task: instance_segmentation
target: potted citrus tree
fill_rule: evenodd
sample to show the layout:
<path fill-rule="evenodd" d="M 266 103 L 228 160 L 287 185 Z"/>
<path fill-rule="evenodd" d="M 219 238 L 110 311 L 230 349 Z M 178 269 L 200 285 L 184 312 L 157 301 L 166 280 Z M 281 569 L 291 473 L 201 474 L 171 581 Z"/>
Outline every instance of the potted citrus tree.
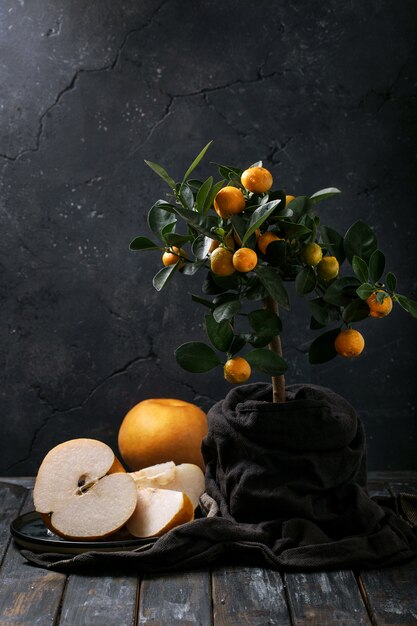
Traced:
<path fill-rule="evenodd" d="M 252 368 L 272 376 L 273 402 L 285 402 L 284 374 L 288 366 L 282 355 L 280 336 L 282 329 L 279 307 L 290 310 L 290 301 L 286 286 L 287 281 L 294 281 L 296 294 L 308 298 L 311 315 L 310 328 L 317 336 L 312 339 L 308 352 L 310 364 L 319 364 L 338 356 L 346 358 L 359 357 L 366 343 L 363 335 L 355 326 L 369 316 L 378 319 L 389 315 L 395 303 L 417 318 L 417 303 L 397 292 L 397 281 L 393 272 L 386 272 L 384 254 L 378 247 L 377 239 L 371 227 L 361 220 L 353 224 L 344 236 L 321 222 L 318 210 L 321 202 L 340 193 L 336 188 L 323 189 L 311 195 L 290 195 L 283 189 L 273 189 L 273 177 L 260 161 L 244 169 L 216 164 L 220 177 L 216 182 L 212 176 L 203 181 L 190 177 L 209 147 L 209 142 L 186 171 L 181 181 L 177 182 L 158 164 L 146 161 L 168 186 L 169 191 L 165 198 L 157 200 L 148 213 L 148 223 L 152 236 L 137 236 L 130 244 L 131 251 L 160 251 L 159 269 L 153 279 L 154 288 L 160 292 L 174 278 L 201 274 L 201 293 L 192 294 L 192 300 L 203 307 L 207 342 L 193 341 L 180 345 L 174 354 L 179 365 L 189 372 L 200 373 L 222 366 L 225 379 L 231 383 L 244 383 L 250 379 Z M 346 261 L 347 275 L 341 275 L 341 266 Z"/>

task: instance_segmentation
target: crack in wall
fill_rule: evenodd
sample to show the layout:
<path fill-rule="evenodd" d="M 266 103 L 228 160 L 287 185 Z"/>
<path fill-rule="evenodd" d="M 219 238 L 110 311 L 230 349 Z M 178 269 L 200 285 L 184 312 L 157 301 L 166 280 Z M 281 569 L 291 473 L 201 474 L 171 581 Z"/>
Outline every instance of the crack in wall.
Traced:
<path fill-rule="evenodd" d="M 12 156 L 4 153 L 0 153 L 0 157 L 8 161 L 14 162 L 19 160 L 25 154 L 39 151 L 40 147 L 41 139 L 44 129 L 44 122 L 46 118 L 59 103 L 65 94 L 74 89 L 79 78 L 82 74 L 97 73 L 108 71 L 112 71 L 116 66 L 122 56 L 124 48 L 132 35 L 137 34 L 150 27 L 156 16 L 170 0 L 163 0 L 153 12 L 146 22 L 139 27 L 128 31 L 125 35 L 112 62 L 105 65 L 99 68 L 91 69 L 82 68 L 76 71 L 69 84 L 59 91 L 54 101 L 41 115 L 39 119 L 38 128 L 35 140 L 35 144 L 33 147 L 25 148 L 16 155 Z"/>
<path fill-rule="evenodd" d="M 96 385 L 88 394 L 80 404 L 75 406 L 62 409 L 55 407 L 48 399 L 39 385 L 31 385 L 32 389 L 36 390 L 36 394 L 41 403 L 48 407 L 52 411 L 45 416 L 42 422 L 34 431 L 32 435 L 27 454 L 10 465 L 4 468 L 3 472 L 8 472 L 17 466 L 25 462 L 30 460 L 39 434 L 48 424 L 51 419 L 57 414 L 64 414 L 73 412 L 82 409 L 89 401 L 96 392 L 105 384 L 114 377 L 122 375 L 139 362 L 144 362 L 156 358 L 152 347 L 147 356 L 134 358 L 129 361 L 122 367 L 114 371 L 96 384 Z"/>

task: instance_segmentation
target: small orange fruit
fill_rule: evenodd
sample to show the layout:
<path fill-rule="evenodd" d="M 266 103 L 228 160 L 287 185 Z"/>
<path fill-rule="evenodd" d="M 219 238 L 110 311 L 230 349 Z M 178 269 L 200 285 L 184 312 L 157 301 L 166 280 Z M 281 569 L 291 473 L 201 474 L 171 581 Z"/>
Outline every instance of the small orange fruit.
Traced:
<path fill-rule="evenodd" d="M 242 357 L 234 357 L 229 359 L 224 366 L 224 377 L 230 384 L 242 383 L 246 382 L 249 378 L 251 374 L 251 369 L 250 365 L 247 360 Z"/>
<path fill-rule="evenodd" d="M 386 316 L 391 312 L 393 307 L 393 303 L 391 297 L 387 294 L 382 303 L 379 302 L 376 296 L 377 292 L 373 292 L 366 300 L 369 307 L 370 311 L 369 315 L 375 318 L 382 318 Z M 378 290 L 378 292 L 383 292 L 383 290 Z"/>
<path fill-rule="evenodd" d="M 273 182 L 273 178 L 271 173 L 265 168 L 258 166 L 249 168 L 242 173 L 241 180 L 242 185 L 249 191 L 256 193 L 264 193 L 268 191 L 272 186 Z"/>
<path fill-rule="evenodd" d="M 236 270 L 240 272 L 246 273 L 251 271 L 257 266 L 258 258 L 256 252 L 250 248 L 243 247 L 237 250 L 234 254 L 232 260 L 233 265 Z"/>
<path fill-rule="evenodd" d="M 319 244 L 315 243 L 309 243 L 304 246 L 301 254 L 303 259 L 306 264 L 314 267 L 318 265 L 322 259 L 323 255 L 322 250 Z"/>
<path fill-rule="evenodd" d="M 227 186 L 217 192 L 214 202 L 214 208 L 218 215 L 224 219 L 227 219 L 234 215 L 241 213 L 245 208 L 245 199 L 241 190 L 235 187 Z"/>
<path fill-rule="evenodd" d="M 175 265 L 180 259 L 182 266 L 183 262 L 180 257 L 185 257 L 185 253 L 183 249 L 173 246 L 169 250 L 164 252 L 162 256 L 162 261 L 164 266 Z"/>
<path fill-rule="evenodd" d="M 290 204 L 289 203 L 295 199 L 295 196 L 291 195 L 286 195 L 286 205 Z"/>
<path fill-rule="evenodd" d="M 260 251 L 264 254 L 266 254 L 266 250 L 269 244 L 274 241 L 283 240 L 274 233 L 270 231 L 266 231 L 266 232 L 260 235 L 257 241 L 257 244 Z"/>
<path fill-rule="evenodd" d="M 352 329 L 347 329 L 340 332 L 336 337 L 334 345 L 336 352 L 343 357 L 355 357 L 361 354 L 364 348 L 365 344 L 364 338 L 359 331 Z"/>
<path fill-rule="evenodd" d="M 337 277 L 339 270 L 339 264 L 337 259 L 333 256 L 324 256 L 317 266 L 317 273 L 320 278 L 325 281 L 329 281 Z"/>
<path fill-rule="evenodd" d="M 215 249 L 212 253 L 210 257 L 210 262 L 211 270 L 215 275 L 222 276 L 228 276 L 234 273 L 235 269 L 233 265 L 233 252 L 228 250 L 221 246 Z"/>

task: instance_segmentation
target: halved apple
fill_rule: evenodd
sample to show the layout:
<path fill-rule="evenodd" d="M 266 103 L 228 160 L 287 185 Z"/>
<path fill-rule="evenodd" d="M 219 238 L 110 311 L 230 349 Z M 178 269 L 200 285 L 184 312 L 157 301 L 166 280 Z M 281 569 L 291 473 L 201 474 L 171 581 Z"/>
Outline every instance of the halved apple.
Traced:
<path fill-rule="evenodd" d="M 137 487 L 132 477 L 126 473 L 109 446 L 97 440 L 84 438 L 66 441 L 53 448 L 45 457 L 39 469 L 35 484 L 33 497 L 36 510 L 40 513 L 46 525 L 56 534 L 72 540 L 92 540 L 104 538 L 119 530 L 131 516 L 137 506 Z"/>
<path fill-rule="evenodd" d="M 143 538 L 157 536 L 161 536 L 173 528 L 194 519 L 194 507 L 187 495 L 181 492 L 166 489 L 146 488 L 137 488 L 137 504 L 134 512 L 126 524 L 127 529 L 133 536 Z"/>
<path fill-rule="evenodd" d="M 197 507 L 199 496 L 203 493 L 205 486 L 205 481 L 204 474 L 199 466 L 187 463 L 176 465 L 171 461 L 146 468 L 130 474 L 135 481 L 138 488 L 156 488 L 182 492 L 186 493 L 193 505 L 194 509 Z"/>

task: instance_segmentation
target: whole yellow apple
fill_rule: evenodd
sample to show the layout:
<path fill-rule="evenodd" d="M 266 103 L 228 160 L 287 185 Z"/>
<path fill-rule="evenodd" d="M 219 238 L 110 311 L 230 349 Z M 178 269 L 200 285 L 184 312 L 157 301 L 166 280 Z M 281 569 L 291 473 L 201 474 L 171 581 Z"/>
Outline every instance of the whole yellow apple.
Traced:
<path fill-rule="evenodd" d="M 172 461 L 176 464 L 189 463 L 197 465 L 204 471 L 204 463 L 201 451 L 201 443 L 207 432 L 206 414 L 196 405 L 177 399 L 158 398 L 144 400 L 133 407 L 126 415 L 120 427 L 118 437 L 118 443 L 120 454 L 125 463 L 134 471 L 160 463 Z"/>

